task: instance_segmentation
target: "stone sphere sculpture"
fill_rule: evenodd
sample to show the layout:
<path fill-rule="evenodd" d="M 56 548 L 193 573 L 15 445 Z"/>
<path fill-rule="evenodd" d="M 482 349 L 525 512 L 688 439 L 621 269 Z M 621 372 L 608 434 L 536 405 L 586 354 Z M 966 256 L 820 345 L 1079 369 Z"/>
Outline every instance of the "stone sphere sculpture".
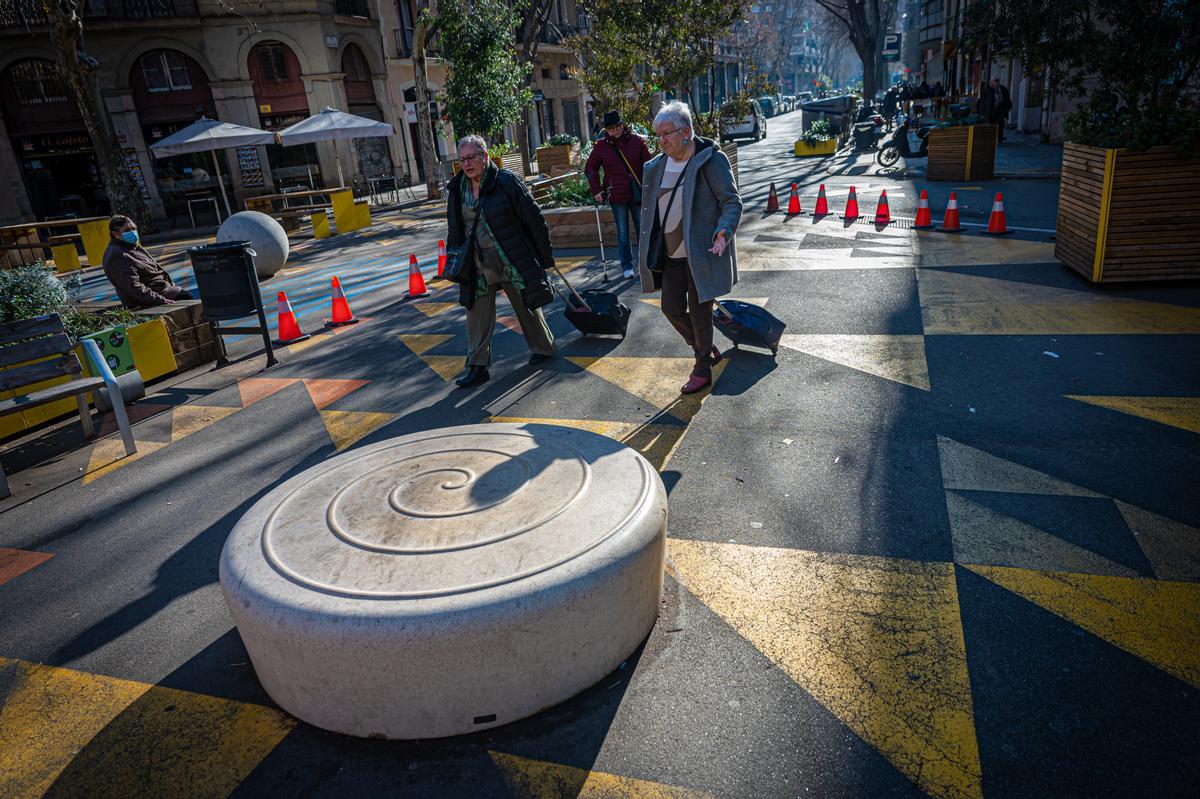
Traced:
<path fill-rule="evenodd" d="M 248 241 L 255 252 L 255 269 L 259 278 L 268 278 L 277 273 L 286 263 L 290 250 L 288 238 L 282 226 L 271 216 L 257 211 L 243 211 L 234 214 L 225 220 L 219 227 L 216 238 L 217 243 L 233 241 Z"/>
<path fill-rule="evenodd" d="M 664 574 L 667 496 L 658 473 L 640 454 L 620 443 L 585 430 L 543 424 L 480 424 L 431 430 L 398 437 L 335 456 L 284 482 L 259 500 L 235 526 L 222 551 L 219 579 L 229 608 L 264 689 L 284 710 L 318 727 L 355 736 L 408 739 L 460 735 L 515 721 L 577 695 L 619 666 L 650 633 L 658 614 Z"/>

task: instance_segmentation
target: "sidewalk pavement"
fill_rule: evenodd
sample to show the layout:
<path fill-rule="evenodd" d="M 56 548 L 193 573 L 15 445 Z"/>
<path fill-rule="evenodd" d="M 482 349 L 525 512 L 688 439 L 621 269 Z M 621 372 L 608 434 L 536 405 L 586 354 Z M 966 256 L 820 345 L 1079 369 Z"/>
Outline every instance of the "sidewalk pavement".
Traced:
<path fill-rule="evenodd" d="M 1006 140 L 997 146 L 994 174 L 996 178 L 1039 178 L 1058 179 L 1061 170 L 1062 158 L 1062 145 L 1041 143 L 1037 135 L 1006 131 Z M 925 178 L 928 158 L 902 159 L 903 169 L 895 168 L 890 170 L 879 167 L 875 160 L 875 152 L 856 152 L 852 150 L 843 150 L 836 154 L 827 169 L 829 175 L 851 175 L 874 174 L 888 175 L 898 178 Z"/>

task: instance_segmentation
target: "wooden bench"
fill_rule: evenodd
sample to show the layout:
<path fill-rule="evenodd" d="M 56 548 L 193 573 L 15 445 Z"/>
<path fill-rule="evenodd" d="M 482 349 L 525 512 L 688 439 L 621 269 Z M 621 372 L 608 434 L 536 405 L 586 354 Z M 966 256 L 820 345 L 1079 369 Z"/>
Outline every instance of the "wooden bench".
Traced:
<path fill-rule="evenodd" d="M 0 416 L 18 413 L 27 409 L 75 396 L 85 437 L 91 438 L 95 433 L 86 393 L 102 388 L 107 388 L 127 455 L 136 454 L 136 447 L 117 381 L 95 342 L 85 339 L 82 343 L 92 368 L 100 377 L 83 377 L 81 366 L 59 316 L 52 314 L 0 325 L 0 391 L 18 391 L 14 397 L 0 401 Z M 39 383 L 64 376 L 74 378 L 67 382 L 21 394 L 22 390 Z M 0 467 L 0 500 L 11 495 L 2 465 Z"/>
<path fill-rule="evenodd" d="M 535 181 L 528 186 L 536 203 L 540 205 L 548 199 L 554 186 L 564 183 L 576 178 L 580 173 L 576 171 L 573 171 L 553 177 Z"/>

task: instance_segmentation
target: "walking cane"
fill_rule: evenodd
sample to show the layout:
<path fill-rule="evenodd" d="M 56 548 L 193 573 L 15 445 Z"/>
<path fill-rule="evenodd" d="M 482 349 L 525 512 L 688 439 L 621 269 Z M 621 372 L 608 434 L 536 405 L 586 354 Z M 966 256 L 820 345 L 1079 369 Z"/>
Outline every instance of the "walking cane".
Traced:
<path fill-rule="evenodd" d="M 594 206 L 595 213 L 601 252 L 601 261 L 603 273 L 602 283 L 606 284 L 609 279 L 607 273 L 607 263 L 604 248 L 601 223 L 599 213 L 599 203 L 597 201 Z"/>

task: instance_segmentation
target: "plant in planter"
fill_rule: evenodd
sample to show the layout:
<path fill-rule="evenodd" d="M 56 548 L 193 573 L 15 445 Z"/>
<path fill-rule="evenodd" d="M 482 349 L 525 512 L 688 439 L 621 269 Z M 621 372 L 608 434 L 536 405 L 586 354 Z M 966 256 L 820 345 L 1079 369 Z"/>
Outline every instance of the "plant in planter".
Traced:
<path fill-rule="evenodd" d="M 543 208 L 561 208 L 585 206 L 589 207 L 594 204 L 587 179 L 580 175 L 552 186 L 546 200 L 542 205 Z"/>
<path fill-rule="evenodd" d="M 819 118 L 809 127 L 794 144 L 794 152 L 795 156 L 828 155 L 834 153 L 836 149 L 836 141 L 834 129 L 830 121 L 826 118 Z"/>
<path fill-rule="evenodd" d="M 539 168 L 543 173 L 554 174 L 567 171 L 571 168 L 574 156 L 577 152 L 578 138 L 568 134 L 557 134 L 549 138 L 545 144 L 538 148 L 537 157 Z"/>
<path fill-rule="evenodd" d="M 980 0 L 964 10 L 958 47 L 965 52 L 990 52 L 1020 57 L 1028 72 L 1046 74 L 1050 90 L 1079 100 L 1078 108 L 1063 121 L 1068 141 L 1064 150 L 1055 253 L 1065 264 L 1096 282 L 1194 277 L 1200 276 L 1200 247 L 1189 214 L 1163 215 L 1141 210 L 1167 191 L 1176 207 L 1200 206 L 1200 160 L 1193 156 L 1200 134 L 1200 111 L 1195 102 L 1200 64 L 1200 19 L 1195 3 L 1148 0 L 1060 0 L 1050 15 L 1038 0 Z"/>

